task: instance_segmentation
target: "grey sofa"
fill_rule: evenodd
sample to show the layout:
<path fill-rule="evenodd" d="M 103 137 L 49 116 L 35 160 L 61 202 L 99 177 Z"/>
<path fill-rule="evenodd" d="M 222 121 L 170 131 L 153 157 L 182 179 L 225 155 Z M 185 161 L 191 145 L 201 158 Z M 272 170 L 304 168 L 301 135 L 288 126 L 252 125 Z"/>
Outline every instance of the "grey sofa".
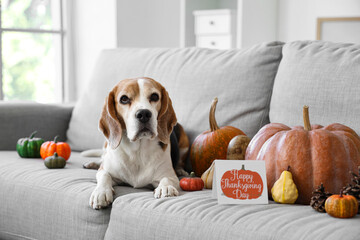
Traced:
<path fill-rule="evenodd" d="M 97 171 L 83 169 L 81 165 L 90 159 L 79 156 L 81 151 L 94 148 L 101 148 L 104 138 L 97 129 L 97 122 L 105 96 L 116 82 L 125 78 L 148 76 L 160 81 L 168 90 L 178 117 L 192 141 L 201 132 L 208 129 L 208 111 L 213 97 L 219 98 L 216 116 L 220 126 L 230 125 L 240 128 L 251 137 L 263 126 L 270 122 L 279 122 L 289 125 L 302 125 L 302 105 L 309 104 L 311 122 L 325 125 L 334 122 L 346 124 L 360 134 L 360 45 L 310 41 L 300 41 L 283 44 L 279 42 L 265 43 L 250 48 L 233 50 L 185 49 L 121 49 L 103 50 L 93 71 L 93 77 L 84 88 L 83 94 L 75 106 L 46 105 L 31 103 L 0 103 L 0 239 L 300 239 L 360 239 L 360 215 L 352 219 L 337 219 L 314 211 L 311 207 L 302 205 L 282 205 L 271 202 L 267 205 L 219 205 L 211 196 L 211 191 L 182 192 L 178 198 L 154 199 L 151 189 L 136 189 L 126 186 L 115 186 L 116 198 L 111 208 L 97 211 L 90 208 L 88 202 L 90 195 L 96 184 L 95 175 Z M 55 134 L 70 143 L 73 152 L 65 169 L 48 170 L 41 159 L 21 159 L 14 150 L 17 139 L 28 135 L 34 130 L 38 130 L 38 135 L 49 141 Z"/>

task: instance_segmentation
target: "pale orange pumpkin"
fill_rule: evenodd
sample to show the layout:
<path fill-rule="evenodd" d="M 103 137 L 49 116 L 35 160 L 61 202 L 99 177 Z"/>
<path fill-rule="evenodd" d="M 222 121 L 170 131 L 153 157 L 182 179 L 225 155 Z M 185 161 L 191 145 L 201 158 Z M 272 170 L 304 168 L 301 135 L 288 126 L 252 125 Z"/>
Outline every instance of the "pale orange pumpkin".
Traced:
<path fill-rule="evenodd" d="M 256 134 L 248 146 L 245 158 L 247 160 L 264 160 L 266 163 L 267 183 L 270 197 L 270 192 L 271 188 L 280 175 L 282 170 L 287 168 L 287 166 L 292 166 L 292 172 L 294 180 L 299 192 L 299 196 L 296 203 L 305 204 L 309 204 L 312 194 L 313 189 L 322 183 L 329 192 L 339 192 L 350 180 L 349 171 L 356 171 L 358 165 L 360 165 L 360 138 L 352 129 L 344 125 L 337 123 L 331 124 L 325 127 L 318 125 L 310 125 L 308 107 L 304 106 L 303 113 L 304 127 L 298 126 L 291 128 L 283 124 L 277 123 L 272 123 L 265 126 Z"/>
<path fill-rule="evenodd" d="M 219 99 L 215 98 L 212 103 L 210 110 L 209 116 L 210 130 L 204 132 L 199 135 L 194 141 L 191 147 L 190 154 L 190 158 L 193 170 L 197 176 L 201 176 L 210 166 L 215 159 L 226 159 L 227 155 L 227 151 L 228 145 L 232 138 L 238 135 L 246 135 L 239 129 L 231 126 L 219 127 L 217 124 L 215 117 L 215 111 L 218 100 Z"/>

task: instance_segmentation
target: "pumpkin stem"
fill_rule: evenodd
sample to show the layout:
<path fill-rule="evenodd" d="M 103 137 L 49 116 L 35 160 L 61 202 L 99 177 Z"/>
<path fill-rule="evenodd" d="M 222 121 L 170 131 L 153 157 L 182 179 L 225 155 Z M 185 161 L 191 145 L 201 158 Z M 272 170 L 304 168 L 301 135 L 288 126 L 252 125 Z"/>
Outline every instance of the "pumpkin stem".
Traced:
<path fill-rule="evenodd" d="M 56 151 L 53 156 L 56 158 L 58 157 L 58 155 Z"/>
<path fill-rule="evenodd" d="M 338 197 L 342 198 L 343 196 L 343 190 L 340 191 L 340 196 Z"/>
<path fill-rule="evenodd" d="M 290 171 L 290 166 L 288 166 L 287 171 Z"/>
<path fill-rule="evenodd" d="M 38 131 L 34 131 L 30 136 L 29 139 L 32 139 L 34 137 L 37 132 Z"/>
<path fill-rule="evenodd" d="M 58 136 L 59 138 L 58 134 L 56 137 L 55 135 L 54 142 L 55 143 L 59 142 L 58 141 Z"/>
<path fill-rule="evenodd" d="M 308 112 L 309 107 L 305 105 L 303 108 L 303 114 L 304 128 L 306 131 L 310 131 L 311 130 L 311 126 L 309 116 L 309 110 Z"/>
<path fill-rule="evenodd" d="M 191 172 L 190 174 L 190 178 L 195 178 L 196 176 L 194 172 Z"/>
<path fill-rule="evenodd" d="M 244 164 L 243 166 L 242 164 L 242 169 L 240 170 L 245 170 Z"/>
<path fill-rule="evenodd" d="M 217 96 L 213 101 L 211 105 L 209 116 L 210 130 L 212 132 L 219 129 L 219 127 L 216 121 L 215 116 L 216 107 L 218 100 Z"/>

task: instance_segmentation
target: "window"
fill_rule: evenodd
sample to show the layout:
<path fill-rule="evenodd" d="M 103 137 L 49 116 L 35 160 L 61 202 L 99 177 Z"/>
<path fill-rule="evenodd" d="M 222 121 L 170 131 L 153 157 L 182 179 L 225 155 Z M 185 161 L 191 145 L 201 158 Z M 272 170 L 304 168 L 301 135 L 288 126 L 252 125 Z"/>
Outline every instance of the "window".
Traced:
<path fill-rule="evenodd" d="M 0 0 L 0 56 L 0 100 L 29 100 L 48 103 L 55 102 L 62 102 L 64 99 L 64 35 L 62 5 L 62 0 Z"/>

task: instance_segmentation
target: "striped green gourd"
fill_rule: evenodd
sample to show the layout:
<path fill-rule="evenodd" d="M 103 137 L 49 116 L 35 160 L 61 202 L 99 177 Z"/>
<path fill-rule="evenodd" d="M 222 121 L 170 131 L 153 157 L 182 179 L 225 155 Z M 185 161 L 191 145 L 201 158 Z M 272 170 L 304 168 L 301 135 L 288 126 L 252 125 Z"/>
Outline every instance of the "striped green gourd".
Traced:
<path fill-rule="evenodd" d="M 34 131 L 28 138 L 22 138 L 18 140 L 16 147 L 16 149 L 20 157 L 25 158 L 40 158 L 40 148 L 43 142 L 45 141 L 41 138 L 36 138 L 34 137 L 37 132 L 38 131 Z"/>

